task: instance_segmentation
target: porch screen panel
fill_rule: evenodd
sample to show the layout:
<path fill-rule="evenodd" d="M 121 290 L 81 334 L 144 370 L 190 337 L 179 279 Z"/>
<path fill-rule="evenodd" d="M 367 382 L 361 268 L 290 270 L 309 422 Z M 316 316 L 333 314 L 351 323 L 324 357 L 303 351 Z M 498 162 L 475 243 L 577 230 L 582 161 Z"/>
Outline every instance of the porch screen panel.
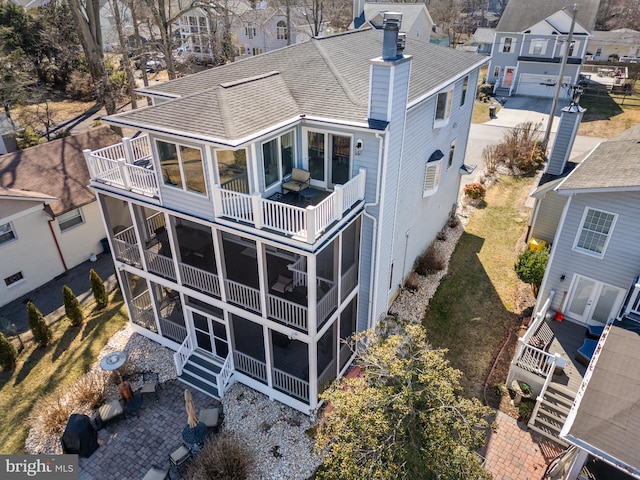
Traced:
<path fill-rule="evenodd" d="M 282 175 L 285 176 L 291 174 L 294 162 L 294 132 L 288 132 L 280 137 L 281 161 L 282 171 Z"/>
<path fill-rule="evenodd" d="M 232 326 L 232 330 L 234 349 L 254 359 L 264 363 L 266 358 L 264 347 L 264 339 L 262 326 L 231 313 L 230 315 Z"/>

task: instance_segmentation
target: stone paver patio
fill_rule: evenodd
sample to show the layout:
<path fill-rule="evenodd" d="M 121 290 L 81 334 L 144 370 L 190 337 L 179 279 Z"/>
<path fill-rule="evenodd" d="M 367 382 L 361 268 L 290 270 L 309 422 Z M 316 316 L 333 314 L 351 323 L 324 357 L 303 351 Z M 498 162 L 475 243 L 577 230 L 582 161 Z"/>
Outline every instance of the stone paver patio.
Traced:
<path fill-rule="evenodd" d="M 168 381 L 159 391 L 159 400 L 153 394 L 145 395 L 142 407 L 138 410 L 139 416 L 134 413 L 107 423 L 106 427 L 98 432 L 100 447 L 88 458 L 79 458 L 79 480 L 141 480 L 149 468 L 153 465 L 169 469 L 168 455 L 182 444 L 181 430 L 186 426 L 187 418 L 184 399 L 184 391 L 187 386 L 178 381 Z M 216 400 L 203 394 L 190 387 L 197 413 L 202 408 L 210 408 L 216 405 Z M 171 478 L 177 478 L 174 470 Z"/>

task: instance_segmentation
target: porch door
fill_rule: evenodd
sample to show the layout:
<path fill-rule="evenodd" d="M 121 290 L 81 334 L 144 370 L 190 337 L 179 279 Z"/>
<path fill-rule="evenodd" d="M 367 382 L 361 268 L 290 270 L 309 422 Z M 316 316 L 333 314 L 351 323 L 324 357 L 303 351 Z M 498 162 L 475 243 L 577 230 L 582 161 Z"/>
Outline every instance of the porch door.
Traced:
<path fill-rule="evenodd" d="M 624 297 L 625 291 L 617 287 L 586 277 L 579 275 L 575 275 L 570 289 L 566 312 L 568 316 L 585 324 L 606 323 L 608 319 L 616 315 L 620 307 Z"/>
<path fill-rule="evenodd" d="M 514 67 L 506 67 L 505 71 L 505 75 L 503 85 L 505 87 L 511 87 L 513 80 L 515 69 Z"/>
<path fill-rule="evenodd" d="M 308 131 L 305 138 L 306 144 L 306 150 L 308 158 L 308 166 L 311 176 L 311 185 L 323 188 L 333 188 L 334 185 L 346 183 L 350 178 L 352 146 L 352 137 L 348 136 L 312 131 Z"/>
<path fill-rule="evenodd" d="M 192 311 L 192 315 L 193 325 L 196 343 L 196 347 L 215 356 L 225 359 L 228 353 L 228 346 L 225 325 L 213 317 Z"/>

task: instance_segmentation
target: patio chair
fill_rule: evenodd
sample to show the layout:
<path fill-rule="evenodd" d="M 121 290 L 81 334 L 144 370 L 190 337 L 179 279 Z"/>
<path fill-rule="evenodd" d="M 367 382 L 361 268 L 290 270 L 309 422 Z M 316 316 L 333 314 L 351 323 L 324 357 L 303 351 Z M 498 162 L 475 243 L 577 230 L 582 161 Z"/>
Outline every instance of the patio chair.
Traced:
<path fill-rule="evenodd" d="M 277 281 L 270 287 L 274 291 L 283 294 L 287 291 L 291 291 L 290 290 L 293 284 L 293 279 L 283 275 L 279 275 Z"/>
<path fill-rule="evenodd" d="M 182 467 L 192 455 L 191 451 L 186 447 L 186 446 L 182 445 L 169 455 L 170 465 L 171 463 L 170 469 L 175 468 L 179 474 Z"/>
<path fill-rule="evenodd" d="M 147 472 L 143 478 L 143 480 L 163 480 L 170 479 L 169 469 L 163 469 L 159 467 L 154 465 Z"/>
<path fill-rule="evenodd" d="M 142 398 L 144 394 L 155 393 L 157 399 L 159 400 L 158 392 L 159 386 L 159 377 L 158 373 L 154 372 L 143 372 L 142 376 L 143 384 L 139 391 Z"/>
<path fill-rule="evenodd" d="M 282 184 L 282 192 L 289 191 L 298 193 L 303 190 L 310 187 L 310 172 L 303 169 L 293 168 L 292 170 L 291 179 L 285 183 Z"/>
<path fill-rule="evenodd" d="M 577 351 L 575 355 L 575 359 L 580 363 L 586 367 L 588 367 L 589 364 L 597 346 L 598 342 L 597 340 L 585 338 L 581 347 Z"/>
<path fill-rule="evenodd" d="M 198 417 L 199 421 L 205 424 L 208 429 L 213 429 L 213 431 L 217 433 L 219 427 L 222 422 L 222 416 L 220 408 L 215 408 L 205 409 L 201 409 Z"/>
<path fill-rule="evenodd" d="M 119 400 L 113 400 L 105 404 L 100 407 L 97 412 L 98 422 L 99 424 L 103 424 L 109 421 L 117 418 L 121 416 L 125 418 L 124 410 Z"/>

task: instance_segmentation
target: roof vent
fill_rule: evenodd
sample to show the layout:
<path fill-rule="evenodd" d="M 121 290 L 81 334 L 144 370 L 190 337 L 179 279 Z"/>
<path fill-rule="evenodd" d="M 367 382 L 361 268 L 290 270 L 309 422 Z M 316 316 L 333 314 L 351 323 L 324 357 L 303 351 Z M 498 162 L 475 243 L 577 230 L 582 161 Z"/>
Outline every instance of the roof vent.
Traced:
<path fill-rule="evenodd" d="M 402 51 L 404 48 L 404 41 L 402 49 L 399 49 L 399 31 L 402 19 L 402 14 L 395 12 L 384 12 L 384 19 L 383 28 L 384 32 L 382 54 L 382 60 L 394 60 L 402 56 Z"/>

